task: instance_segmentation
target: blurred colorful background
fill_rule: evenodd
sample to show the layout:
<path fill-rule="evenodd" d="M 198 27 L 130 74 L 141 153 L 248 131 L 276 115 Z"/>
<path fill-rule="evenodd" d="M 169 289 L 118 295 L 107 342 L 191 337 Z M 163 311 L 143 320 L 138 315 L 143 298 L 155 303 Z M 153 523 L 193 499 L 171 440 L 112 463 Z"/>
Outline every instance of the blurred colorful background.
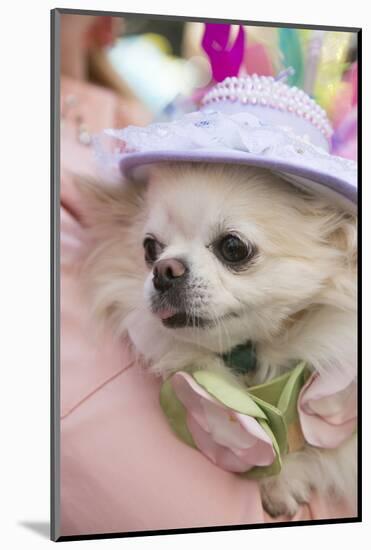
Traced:
<path fill-rule="evenodd" d="M 106 82 L 114 82 L 116 90 L 123 95 L 134 97 L 154 120 L 168 118 L 180 110 L 191 110 L 196 106 L 204 93 L 212 84 L 229 76 L 241 76 L 248 74 L 275 76 L 284 74 L 287 83 L 301 88 L 314 98 L 326 111 L 334 129 L 331 145 L 332 153 L 353 159 L 357 159 L 357 33 L 347 32 L 267 27 L 187 22 L 182 20 L 154 19 L 134 15 L 121 18 L 97 17 L 94 32 L 100 47 L 99 61 L 91 64 L 91 78 L 103 83 L 102 74 L 109 72 L 111 76 Z"/>

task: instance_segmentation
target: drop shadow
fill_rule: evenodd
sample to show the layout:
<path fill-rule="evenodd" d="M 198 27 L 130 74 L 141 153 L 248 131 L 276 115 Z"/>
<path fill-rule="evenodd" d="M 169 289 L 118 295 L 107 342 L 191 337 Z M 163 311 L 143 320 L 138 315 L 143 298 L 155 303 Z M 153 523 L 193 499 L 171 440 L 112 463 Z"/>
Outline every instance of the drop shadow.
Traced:
<path fill-rule="evenodd" d="M 34 532 L 43 538 L 51 539 L 50 538 L 50 523 L 45 521 L 19 521 L 18 524 Z"/>

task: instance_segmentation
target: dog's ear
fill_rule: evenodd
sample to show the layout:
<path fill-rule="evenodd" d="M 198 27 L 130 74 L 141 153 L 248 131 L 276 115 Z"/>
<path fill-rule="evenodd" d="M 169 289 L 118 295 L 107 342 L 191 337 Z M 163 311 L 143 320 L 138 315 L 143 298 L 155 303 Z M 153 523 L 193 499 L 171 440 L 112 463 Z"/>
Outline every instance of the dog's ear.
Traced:
<path fill-rule="evenodd" d="M 334 231 L 329 234 L 328 238 L 330 243 L 343 254 L 345 263 L 352 268 L 357 268 L 357 219 L 352 216 L 344 216 Z"/>
<path fill-rule="evenodd" d="M 303 215 L 308 217 L 316 228 L 317 233 L 322 242 L 326 243 L 340 254 L 346 266 L 355 269 L 357 266 L 357 216 L 347 213 L 329 205 L 327 202 L 311 196 L 306 196 L 305 200 L 297 205 Z"/>
<path fill-rule="evenodd" d="M 143 184 L 129 182 L 113 184 L 79 176 L 75 178 L 74 183 L 81 200 L 81 210 L 84 223 L 90 227 L 114 226 L 127 227 L 140 210 L 143 203 Z"/>

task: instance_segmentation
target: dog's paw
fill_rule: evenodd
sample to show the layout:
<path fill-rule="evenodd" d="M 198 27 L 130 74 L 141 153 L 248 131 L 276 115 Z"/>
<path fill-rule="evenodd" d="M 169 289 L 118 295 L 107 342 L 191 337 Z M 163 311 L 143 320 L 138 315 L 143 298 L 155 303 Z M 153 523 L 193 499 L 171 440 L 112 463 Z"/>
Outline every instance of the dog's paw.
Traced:
<path fill-rule="evenodd" d="M 291 517 L 296 514 L 301 504 L 309 503 L 311 488 L 304 482 L 299 482 L 297 481 L 291 485 L 278 477 L 265 480 L 261 484 L 261 491 L 262 501 L 264 509 L 270 516 L 275 517 L 282 515 Z"/>

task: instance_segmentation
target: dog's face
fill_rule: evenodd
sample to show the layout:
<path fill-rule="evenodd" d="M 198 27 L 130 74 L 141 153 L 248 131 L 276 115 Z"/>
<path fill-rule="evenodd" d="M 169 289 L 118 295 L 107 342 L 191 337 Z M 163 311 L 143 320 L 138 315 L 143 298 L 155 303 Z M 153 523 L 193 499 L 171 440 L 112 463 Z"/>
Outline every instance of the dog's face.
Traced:
<path fill-rule="evenodd" d="M 143 193 L 141 205 L 134 208 L 133 223 L 125 227 L 125 234 L 118 232 L 110 237 L 110 251 L 105 254 L 107 308 L 115 309 L 116 318 L 124 317 L 129 310 L 140 312 L 135 325 L 160 336 L 193 343 L 217 351 L 223 351 L 247 340 L 261 341 L 277 335 L 290 318 L 307 307 L 316 304 L 334 271 L 340 250 L 329 244 L 327 237 L 337 226 L 338 221 L 334 213 L 320 208 L 318 204 L 267 171 L 249 168 L 189 165 L 174 167 L 161 167 L 153 172 Z M 131 281 L 130 288 L 124 284 L 125 278 Z M 124 246 L 130 247 L 130 254 L 126 254 Z M 130 302 L 129 308 L 125 306 L 125 301 Z M 121 211 L 117 206 L 115 216 Z"/>
<path fill-rule="evenodd" d="M 319 217 L 316 224 L 314 216 L 305 217 L 305 198 L 291 187 L 265 171 L 213 167 L 203 168 L 198 166 L 179 169 L 160 169 L 152 175 L 145 198 L 145 220 L 141 228 L 142 254 L 145 266 L 143 285 L 143 300 L 153 322 L 161 325 L 173 337 L 218 349 L 223 349 L 249 339 L 260 340 L 278 333 L 283 322 L 307 306 L 321 289 L 333 266 L 335 250 L 324 246 L 321 232 L 325 221 Z"/>

